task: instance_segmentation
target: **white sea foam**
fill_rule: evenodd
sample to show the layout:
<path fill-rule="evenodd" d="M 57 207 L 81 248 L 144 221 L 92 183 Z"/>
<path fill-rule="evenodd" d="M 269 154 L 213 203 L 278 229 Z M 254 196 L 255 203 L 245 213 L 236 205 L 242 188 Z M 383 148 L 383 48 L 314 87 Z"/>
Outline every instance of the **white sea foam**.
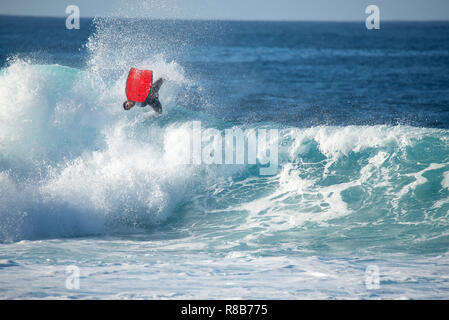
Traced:
<path fill-rule="evenodd" d="M 127 78 L 125 72 L 114 82 L 108 84 L 89 70 L 84 71 L 55 65 L 37 65 L 19 60 L 14 62 L 0 74 L 0 105 L 13 107 L 0 109 L 0 136 L 1 188 L 6 190 L 2 194 L 0 205 L 2 209 L 2 239 L 54 235 L 67 235 L 76 234 L 75 228 L 81 234 L 102 232 L 111 215 L 116 215 L 121 211 L 129 224 L 149 224 L 163 221 L 182 199 L 188 184 L 188 169 L 180 176 L 177 168 L 161 161 L 163 129 L 154 126 L 151 134 L 144 124 L 151 113 L 123 113 L 121 104 L 124 98 L 123 84 Z M 170 106 L 176 96 L 176 87 L 185 82 L 180 67 L 173 62 L 164 62 L 163 57 L 158 55 L 152 63 L 156 72 L 167 80 L 168 85 L 160 92 L 164 106 Z M 38 222 L 53 218 L 57 220 L 62 219 L 67 226 L 74 220 L 75 226 L 68 233 L 63 227 L 59 234 L 53 226 L 48 227 L 49 235 L 44 226 Z"/>

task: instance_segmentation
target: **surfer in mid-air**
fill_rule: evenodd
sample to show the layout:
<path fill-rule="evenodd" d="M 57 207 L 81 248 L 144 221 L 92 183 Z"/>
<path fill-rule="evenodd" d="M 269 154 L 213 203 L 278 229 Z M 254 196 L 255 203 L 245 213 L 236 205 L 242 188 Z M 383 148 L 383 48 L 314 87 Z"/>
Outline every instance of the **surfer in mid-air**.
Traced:
<path fill-rule="evenodd" d="M 123 103 L 123 107 L 125 110 L 129 110 L 137 104 L 138 106 L 143 107 L 150 105 L 153 109 L 155 111 L 160 114 L 162 113 L 162 106 L 159 100 L 159 96 L 158 92 L 164 81 L 164 79 L 160 78 L 152 84 L 152 71 L 143 71 L 141 74 L 139 70 L 132 68 L 128 77 L 126 92 L 127 90 L 127 100 Z M 142 96 L 147 98 L 143 100 Z"/>

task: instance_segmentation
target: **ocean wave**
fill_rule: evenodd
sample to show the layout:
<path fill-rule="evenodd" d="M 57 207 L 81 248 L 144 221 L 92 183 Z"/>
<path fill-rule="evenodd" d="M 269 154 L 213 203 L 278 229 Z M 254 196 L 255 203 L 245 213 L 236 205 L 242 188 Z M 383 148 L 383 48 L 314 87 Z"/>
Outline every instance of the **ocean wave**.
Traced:
<path fill-rule="evenodd" d="M 115 82 L 98 84 L 100 80 L 89 71 L 54 65 L 35 65 L 21 61 L 15 62 L 0 74 L 0 104 L 18 106 L 3 110 L 0 116 L 1 222 L 0 236 L 3 241 L 54 236 L 75 236 L 101 233 L 124 228 L 144 228 L 162 223 L 182 206 L 192 201 L 203 212 L 239 211 L 246 220 L 236 228 L 249 230 L 248 237 L 260 237 L 275 232 L 295 229 L 309 223 L 324 225 L 343 217 L 354 216 L 354 225 L 384 223 L 425 225 L 436 221 L 445 227 L 448 204 L 449 141 L 447 130 L 397 126 L 324 126 L 308 128 L 288 128 L 274 123 L 252 124 L 243 129 L 271 128 L 279 130 L 279 170 L 271 177 L 258 176 L 259 165 L 181 165 L 171 160 L 177 156 L 177 141 L 169 138 L 190 124 L 176 108 L 176 87 L 187 81 L 180 77 L 179 66 L 172 68 L 158 57 L 161 68 L 170 71 L 165 75 L 172 84 L 160 95 L 167 108 L 166 115 L 156 118 L 152 112 L 124 113 L 121 109 L 125 73 Z M 208 127 L 213 127 L 214 119 L 209 119 Z M 216 121 L 220 129 L 227 125 Z M 191 112 L 188 117 L 193 120 L 196 114 Z"/>
<path fill-rule="evenodd" d="M 141 23 L 113 18 L 95 20 L 96 29 L 87 42 L 88 59 L 85 68 L 81 69 L 58 65 L 44 65 L 17 59 L 0 71 L 0 224 L 0 241 L 142 231 L 188 214 L 191 229 L 209 226 L 200 236 L 206 237 L 221 230 L 230 247 L 237 242 L 234 234 L 224 232 L 231 228 L 242 235 L 247 245 L 290 238 L 292 246 L 300 231 L 304 241 L 312 240 L 324 246 L 331 238 L 337 243 L 353 232 L 364 234 L 367 242 L 374 241 L 379 234 L 390 240 L 384 245 L 394 245 L 393 239 L 400 241 L 439 241 L 447 232 L 449 201 L 449 130 L 387 125 L 357 126 L 322 126 L 307 128 L 288 127 L 277 123 L 251 123 L 240 126 L 242 130 L 275 129 L 278 133 L 278 167 L 272 176 L 260 176 L 261 163 L 232 165 L 213 164 L 189 165 L 178 163 L 179 151 L 184 147 L 182 138 L 193 121 L 200 121 L 205 129 L 227 130 L 235 125 L 181 106 L 193 96 L 196 104 L 209 104 L 208 96 L 195 93 L 197 85 L 176 60 L 166 58 L 168 49 L 164 42 L 141 29 Z M 167 79 L 159 94 L 165 111 L 159 118 L 149 108 L 124 112 L 121 105 L 125 98 L 124 85 L 130 66 L 153 69 L 155 75 Z M 272 59 L 272 48 L 262 47 L 257 50 L 257 59 Z M 298 53 L 284 48 L 276 60 L 294 58 Z M 246 48 L 242 47 L 228 59 L 245 59 Z M 311 51 L 305 48 L 302 57 L 339 52 Z M 174 37 L 170 40 L 173 48 L 182 47 L 185 39 Z M 352 50 L 349 55 L 365 55 L 364 51 Z M 230 52 L 219 51 L 220 60 Z M 319 228 L 312 236 L 307 230 Z M 409 235 L 410 228 L 417 228 L 413 235 Z M 441 55 L 438 51 L 423 54 Z"/>

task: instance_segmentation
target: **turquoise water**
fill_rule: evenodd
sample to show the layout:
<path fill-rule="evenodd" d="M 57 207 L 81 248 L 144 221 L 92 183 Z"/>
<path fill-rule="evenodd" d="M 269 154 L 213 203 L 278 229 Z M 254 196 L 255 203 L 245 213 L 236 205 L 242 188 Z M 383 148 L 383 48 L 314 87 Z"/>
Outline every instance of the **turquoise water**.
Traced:
<path fill-rule="evenodd" d="M 448 24 L 387 24 L 378 34 L 368 33 L 363 24 L 211 22 L 138 22 L 116 19 L 99 19 L 68 38 L 62 19 L 0 18 L 11 29 L 2 29 L 2 66 L 0 77 L 0 292 L 2 298 L 380 298 L 448 298 L 449 193 L 448 74 Z M 234 165 L 180 164 L 178 160 L 184 137 L 195 120 L 224 134 L 226 129 L 276 129 L 279 165 L 273 175 L 260 175 L 260 163 Z M 130 66 L 149 68 L 167 80 L 160 92 L 164 113 L 158 117 L 147 108 L 123 112 L 124 84 Z M 80 269 L 80 289 L 69 289 L 65 286 L 69 264 Z M 371 268 L 378 270 L 379 285 L 374 288 L 366 284 Z M 55 48 L 48 36 L 56 28 L 65 45 Z M 10 40 L 26 34 L 34 39 L 26 46 Z M 40 24 L 40 34 L 28 33 Z M 152 34 L 141 31 L 151 27 Z"/>

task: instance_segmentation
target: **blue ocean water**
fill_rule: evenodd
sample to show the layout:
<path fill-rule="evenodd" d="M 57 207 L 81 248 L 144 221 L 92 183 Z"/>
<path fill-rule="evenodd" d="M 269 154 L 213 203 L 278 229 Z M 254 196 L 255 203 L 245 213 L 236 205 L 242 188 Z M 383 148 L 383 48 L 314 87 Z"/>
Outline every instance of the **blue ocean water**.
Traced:
<path fill-rule="evenodd" d="M 245 298 L 330 299 L 339 298 L 448 299 L 449 293 L 449 23 L 384 22 L 379 30 L 367 30 L 364 23 L 196 21 L 127 19 L 112 17 L 81 20 L 80 30 L 66 30 L 65 19 L 0 16 L 0 298 Z M 181 137 L 193 121 L 201 121 L 201 127 L 223 131 L 230 128 L 278 130 L 279 168 L 272 176 L 259 175 L 262 165 L 182 165 L 176 163 Z M 167 80 L 159 94 L 165 111 L 159 118 L 148 108 L 123 111 L 124 86 L 130 66 L 150 69 Z M 80 269 L 80 289 L 66 288 L 66 268 L 72 264 Z"/>

